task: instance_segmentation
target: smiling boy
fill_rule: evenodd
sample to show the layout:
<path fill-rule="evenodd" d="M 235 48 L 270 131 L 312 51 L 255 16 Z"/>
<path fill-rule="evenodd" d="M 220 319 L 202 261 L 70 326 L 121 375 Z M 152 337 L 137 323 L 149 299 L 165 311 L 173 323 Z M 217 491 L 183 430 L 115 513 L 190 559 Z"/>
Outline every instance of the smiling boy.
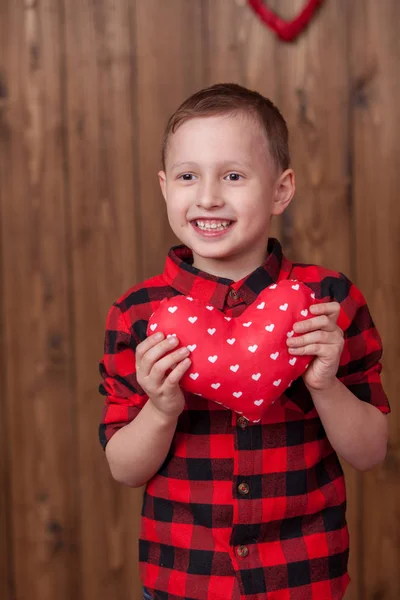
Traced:
<path fill-rule="evenodd" d="M 145 598 L 176 600 L 323 600 L 343 598 L 349 579 L 347 568 L 349 544 L 345 513 L 346 503 L 344 479 L 338 455 L 361 471 L 383 462 L 387 447 L 389 403 L 380 382 L 382 344 L 361 292 L 343 274 L 317 266 L 289 262 L 277 240 L 269 237 L 271 218 L 284 213 L 295 193 L 295 174 L 290 167 L 287 125 L 276 107 L 265 97 L 235 84 L 218 84 L 193 95 L 182 104 L 168 122 L 163 147 L 163 168 L 158 174 L 171 228 L 183 244 L 169 250 L 163 273 L 131 288 L 111 308 L 107 317 L 105 351 L 99 367 L 103 378 L 100 390 L 106 399 L 99 435 L 114 479 L 133 487 L 145 485 L 139 547 L 140 569 Z M 286 341 L 293 357 L 306 354 L 314 357 L 307 371 L 282 396 L 257 425 L 207 399 L 183 392 L 179 383 L 190 364 L 190 350 L 179 347 L 179 340 L 160 333 L 146 337 L 147 321 L 162 299 L 188 293 L 232 317 L 240 316 L 264 288 L 285 278 L 303 281 L 322 302 L 310 307 L 311 317 L 293 326 L 298 335 Z"/>

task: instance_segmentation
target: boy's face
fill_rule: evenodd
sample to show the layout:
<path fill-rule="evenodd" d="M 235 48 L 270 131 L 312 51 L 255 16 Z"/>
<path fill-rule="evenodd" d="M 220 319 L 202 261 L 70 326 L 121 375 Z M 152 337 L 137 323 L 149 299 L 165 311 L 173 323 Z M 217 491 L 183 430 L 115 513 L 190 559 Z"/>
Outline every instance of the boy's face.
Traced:
<path fill-rule="evenodd" d="M 294 174 L 290 169 L 280 174 L 269 152 L 266 136 L 262 128 L 255 120 L 243 114 L 229 115 L 194 118 L 181 125 L 169 140 L 166 159 L 166 170 L 159 173 L 161 189 L 166 201 L 169 222 L 176 236 L 193 251 L 195 266 L 207 272 L 233 279 L 238 279 L 259 266 L 265 259 L 271 216 L 282 213 L 294 195 Z"/>

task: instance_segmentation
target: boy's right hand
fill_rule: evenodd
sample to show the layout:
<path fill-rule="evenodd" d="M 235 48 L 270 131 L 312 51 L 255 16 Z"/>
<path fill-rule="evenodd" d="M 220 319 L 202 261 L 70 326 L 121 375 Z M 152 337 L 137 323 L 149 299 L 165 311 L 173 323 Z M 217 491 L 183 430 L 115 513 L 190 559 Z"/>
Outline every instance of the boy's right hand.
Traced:
<path fill-rule="evenodd" d="M 156 409 L 165 417 L 169 419 L 176 419 L 184 409 L 185 398 L 179 384 L 180 380 L 192 363 L 188 357 L 190 352 L 185 346 L 172 352 L 178 345 L 178 340 L 175 336 L 167 338 L 161 332 L 148 337 L 136 347 L 136 376 L 139 384 L 145 392 Z M 171 373 L 167 373 L 171 368 Z"/>

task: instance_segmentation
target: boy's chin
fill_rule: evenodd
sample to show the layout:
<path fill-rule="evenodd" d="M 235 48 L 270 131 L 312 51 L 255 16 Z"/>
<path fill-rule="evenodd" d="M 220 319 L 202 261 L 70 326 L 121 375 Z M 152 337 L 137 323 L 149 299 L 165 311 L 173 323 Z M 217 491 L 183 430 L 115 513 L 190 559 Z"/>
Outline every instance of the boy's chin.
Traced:
<path fill-rule="evenodd" d="M 217 247 L 212 248 L 211 245 L 207 248 L 202 247 L 198 244 L 191 244 L 190 248 L 194 254 L 203 259 L 214 260 L 222 260 L 220 261 L 228 260 L 232 258 L 237 254 L 237 249 L 235 252 L 235 248 L 229 247 L 231 248 L 215 248 Z"/>

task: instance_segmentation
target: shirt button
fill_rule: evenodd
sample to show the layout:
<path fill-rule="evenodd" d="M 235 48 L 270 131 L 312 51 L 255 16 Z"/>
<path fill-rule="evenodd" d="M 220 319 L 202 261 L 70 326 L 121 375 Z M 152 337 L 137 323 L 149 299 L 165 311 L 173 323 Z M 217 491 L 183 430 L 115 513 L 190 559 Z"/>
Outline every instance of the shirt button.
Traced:
<path fill-rule="evenodd" d="M 249 420 L 242 416 L 240 416 L 237 420 L 237 424 L 240 428 L 244 429 L 247 427 L 248 421 Z"/>
<path fill-rule="evenodd" d="M 249 487 L 247 483 L 242 482 L 238 487 L 238 490 L 240 494 L 245 495 L 249 493 Z"/>
<path fill-rule="evenodd" d="M 236 551 L 237 551 L 238 556 L 242 557 L 246 557 L 248 555 L 249 551 L 248 547 L 241 545 L 243 546 L 238 546 Z"/>
<path fill-rule="evenodd" d="M 232 289 L 229 292 L 229 296 L 234 299 L 236 299 L 238 296 L 238 292 L 237 294 L 236 290 Z"/>

